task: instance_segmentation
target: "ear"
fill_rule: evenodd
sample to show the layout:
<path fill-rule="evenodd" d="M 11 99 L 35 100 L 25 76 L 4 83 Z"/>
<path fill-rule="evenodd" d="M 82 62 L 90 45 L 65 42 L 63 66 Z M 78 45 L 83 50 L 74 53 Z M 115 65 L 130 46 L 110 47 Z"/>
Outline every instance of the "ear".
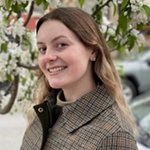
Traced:
<path fill-rule="evenodd" d="M 90 60 L 92 61 L 96 61 L 97 56 L 98 52 L 98 51 L 93 49 L 91 52 Z"/>

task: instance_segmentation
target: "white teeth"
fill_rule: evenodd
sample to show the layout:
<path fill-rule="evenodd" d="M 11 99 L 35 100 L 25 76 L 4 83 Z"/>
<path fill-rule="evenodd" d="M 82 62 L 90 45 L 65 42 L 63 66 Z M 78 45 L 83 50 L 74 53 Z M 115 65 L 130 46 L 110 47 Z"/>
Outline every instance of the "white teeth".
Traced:
<path fill-rule="evenodd" d="M 58 67 L 56 68 L 48 69 L 49 72 L 52 73 L 63 70 L 64 69 L 66 68 L 64 67 Z"/>

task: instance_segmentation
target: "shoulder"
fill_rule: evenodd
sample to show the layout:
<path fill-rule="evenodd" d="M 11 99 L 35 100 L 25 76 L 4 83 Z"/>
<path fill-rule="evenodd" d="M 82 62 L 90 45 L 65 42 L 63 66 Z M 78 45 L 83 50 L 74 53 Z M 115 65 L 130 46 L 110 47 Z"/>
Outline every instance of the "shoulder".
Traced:
<path fill-rule="evenodd" d="M 106 131 L 110 134 L 115 133 L 113 132 L 122 131 L 120 130 L 128 132 L 132 134 L 132 129 L 130 125 L 126 119 L 123 115 L 122 113 L 116 105 L 117 104 L 114 104 L 110 106 L 102 112 L 95 118 L 95 122 L 101 126 L 101 130 L 102 129 Z"/>
<path fill-rule="evenodd" d="M 134 138 L 129 132 L 125 131 L 121 130 L 123 131 L 119 130 L 121 131 L 114 132 L 114 133 L 107 136 L 106 137 L 106 138 L 102 140 L 99 144 L 97 148 L 97 150 L 106 150 L 110 149 L 121 150 L 136 150 L 138 149 L 136 143 L 135 139 Z"/>
<path fill-rule="evenodd" d="M 97 118 L 97 120 L 101 120 L 99 131 L 101 132 L 103 136 L 100 139 L 98 146 L 98 150 L 112 149 L 119 150 L 137 150 L 137 147 L 133 132 L 130 125 L 126 119 L 122 114 L 118 107 L 114 104 L 113 104 L 99 115 Z"/>
<path fill-rule="evenodd" d="M 28 150 L 29 149 L 33 149 L 34 146 L 37 145 L 38 142 L 42 135 L 42 127 L 39 119 L 36 115 L 33 120 L 28 126 L 25 132 L 24 136 L 22 140 L 22 144 L 21 145 L 20 150 L 24 150 L 24 149 Z"/>

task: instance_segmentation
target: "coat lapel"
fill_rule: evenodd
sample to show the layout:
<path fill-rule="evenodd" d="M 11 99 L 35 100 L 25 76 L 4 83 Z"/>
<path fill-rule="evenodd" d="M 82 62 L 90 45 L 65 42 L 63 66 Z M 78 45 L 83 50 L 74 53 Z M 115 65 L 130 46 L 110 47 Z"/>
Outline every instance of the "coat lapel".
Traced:
<path fill-rule="evenodd" d="M 69 131 L 67 132 L 72 132 L 76 130 L 93 119 L 103 111 L 108 108 L 108 107 L 114 103 L 114 101 L 110 96 L 110 95 L 107 90 L 105 86 L 103 85 L 98 85 L 94 90 L 90 92 L 83 96 L 74 103 L 73 104 L 64 106 L 63 111 L 63 116 L 65 123 L 65 128 Z"/>

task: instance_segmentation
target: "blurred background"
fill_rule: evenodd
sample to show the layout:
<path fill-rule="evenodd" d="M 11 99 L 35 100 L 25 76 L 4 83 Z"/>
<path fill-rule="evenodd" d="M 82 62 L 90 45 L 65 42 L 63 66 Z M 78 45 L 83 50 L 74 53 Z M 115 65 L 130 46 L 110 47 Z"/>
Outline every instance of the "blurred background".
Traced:
<path fill-rule="evenodd" d="M 124 95 L 130 107 L 137 126 L 136 138 L 139 150 L 150 150 L 150 41 L 150 2 L 144 0 L 140 4 L 140 1 L 128 0 L 123 2 L 118 0 L 59 0 L 34 0 L 36 1 L 26 0 L 18 2 L 18 0 L 10 1 L 1 0 L 0 5 L 0 150 L 19 150 L 21 143 L 27 124 L 27 113 L 32 104 L 31 102 L 32 98 L 32 93 L 38 73 L 37 60 L 36 62 L 37 55 L 35 30 L 36 22 L 42 15 L 56 7 L 63 6 L 80 7 L 91 15 L 97 23 L 110 49 L 112 58 L 113 58 L 115 66 L 119 73 L 121 79 Z"/>

